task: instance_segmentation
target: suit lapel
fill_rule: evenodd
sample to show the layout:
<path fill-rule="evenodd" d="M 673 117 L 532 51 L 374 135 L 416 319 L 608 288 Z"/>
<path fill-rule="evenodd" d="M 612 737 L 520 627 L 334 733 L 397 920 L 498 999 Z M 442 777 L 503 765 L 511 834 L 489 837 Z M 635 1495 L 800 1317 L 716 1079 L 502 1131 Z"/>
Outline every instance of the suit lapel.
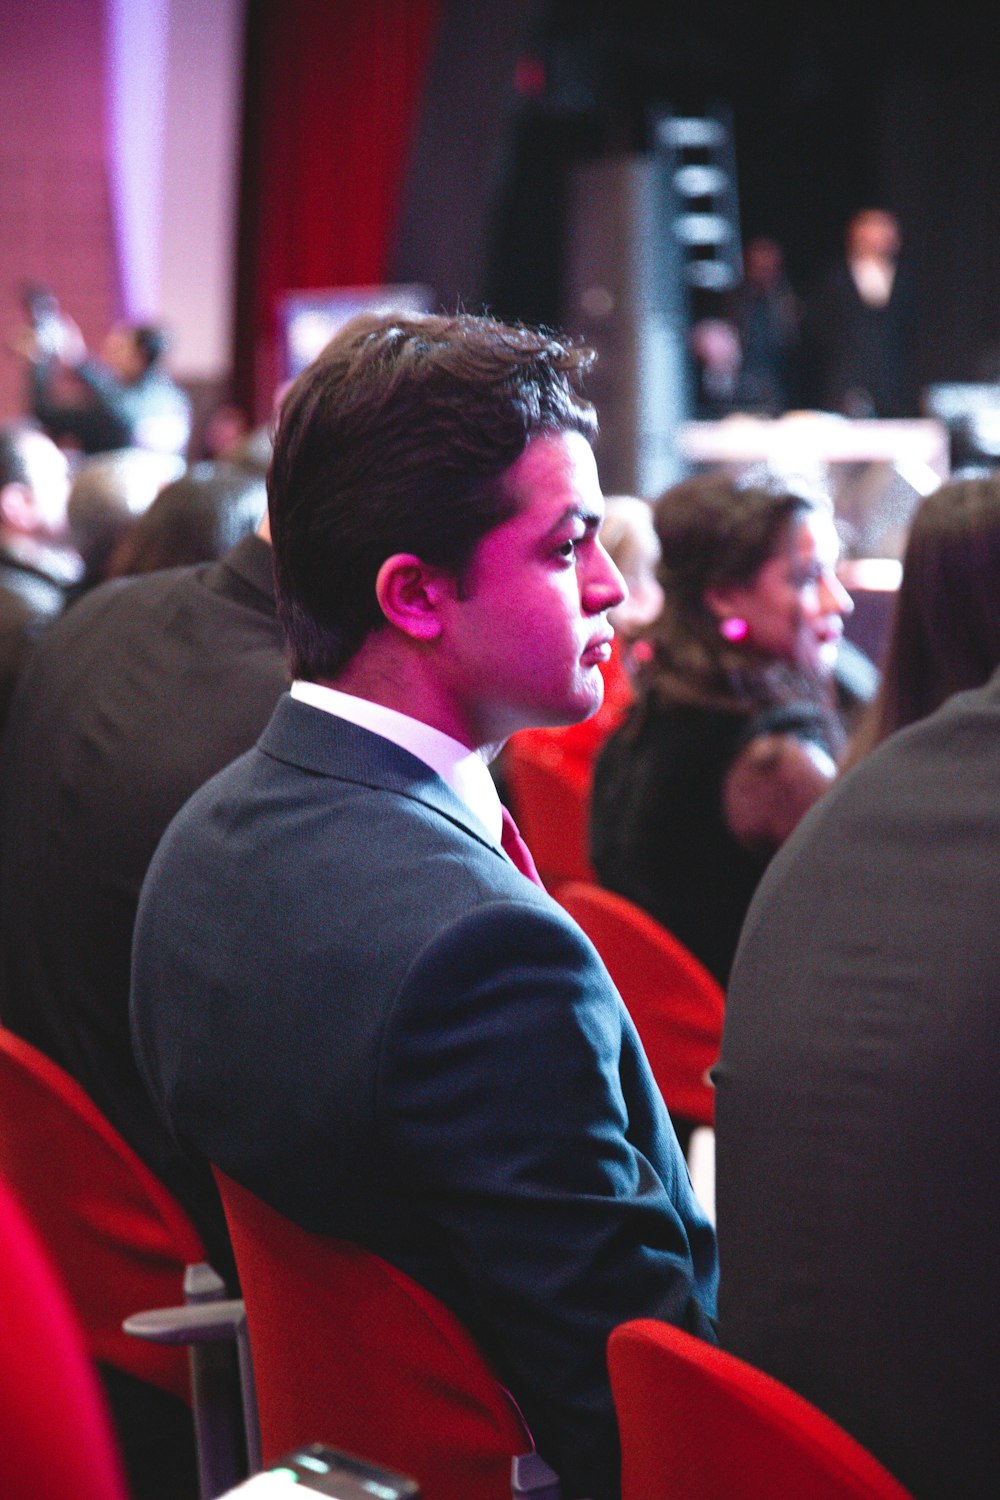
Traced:
<path fill-rule="evenodd" d="M 505 858 L 492 837 L 470 809 L 426 763 L 386 738 L 284 694 L 279 701 L 273 716 L 257 744 L 262 753 L 308 772 L 409 797 L 429 807 Z"/>

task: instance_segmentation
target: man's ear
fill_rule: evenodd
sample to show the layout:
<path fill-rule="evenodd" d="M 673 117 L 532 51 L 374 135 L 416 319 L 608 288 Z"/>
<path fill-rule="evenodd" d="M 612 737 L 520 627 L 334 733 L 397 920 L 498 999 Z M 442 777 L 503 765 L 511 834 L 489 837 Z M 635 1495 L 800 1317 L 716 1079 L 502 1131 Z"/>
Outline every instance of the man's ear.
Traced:
<path fill-rule="evenodd" d="M 37 509 L 32 491 L 29 486 L 19 482 L 12 482 L 0 487 L 0 522 L 11 530 L 23 533 L 30 533 L 36 529 L 38 520 Z"/>
<path fill-rule="evenodd" d="M 426 641 L 436 640 L 442 631 L 442 605 L 455 594 L 455 579 L 443 569 L 430 566 L 414 554 L 394 554 L 385 560 L 379 570 L 376 581 L 376 596 L 386 620 L 412 639 Z"/>

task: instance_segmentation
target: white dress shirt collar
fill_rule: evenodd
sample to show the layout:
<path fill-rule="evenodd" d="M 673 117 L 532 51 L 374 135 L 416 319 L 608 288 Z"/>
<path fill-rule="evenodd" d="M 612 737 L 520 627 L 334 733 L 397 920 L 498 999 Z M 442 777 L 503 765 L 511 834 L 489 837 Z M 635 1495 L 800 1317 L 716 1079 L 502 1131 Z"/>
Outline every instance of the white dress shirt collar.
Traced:
<path fill-rule="evenodd" d="M 431 726 L 388 707 L 314 682 L 295 680 L 291 688 L 292 697 L 388 739 L 418 758 L 436 772 L 478 819 L 499 845 L 502 832 L 502 811 L 499 796 L 489 770 L 481 756 L 456 740 Z"/>

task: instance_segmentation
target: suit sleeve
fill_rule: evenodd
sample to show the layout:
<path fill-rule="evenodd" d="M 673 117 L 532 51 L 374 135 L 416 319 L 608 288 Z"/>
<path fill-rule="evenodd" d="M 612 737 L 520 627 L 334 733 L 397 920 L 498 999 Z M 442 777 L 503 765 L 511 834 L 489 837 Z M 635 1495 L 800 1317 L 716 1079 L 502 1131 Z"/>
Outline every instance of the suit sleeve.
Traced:
<path fill-rule="evenodd" d="M 716 1273 L 714 1236 L 693 1196 L 683 1157 L 631 1023 L 594 949 L 573 923 L 534 904 L 491 904 L 453 924 L 418 958 L 403 987 L 382 1047 L 378 1109 L 398 1159 L 420 1185 L 422 1206 L 443 1238 L 471 1309 L 469 1323 L 517 1395 L 541 1452 L 563 1477 L 564 1494 L 615 1495 L 618 1487 L 617 1433 L 605 1362 L 607 1337 L 615 1324 L 635 1316 L 658 1316 L 712 1339 Z"/>

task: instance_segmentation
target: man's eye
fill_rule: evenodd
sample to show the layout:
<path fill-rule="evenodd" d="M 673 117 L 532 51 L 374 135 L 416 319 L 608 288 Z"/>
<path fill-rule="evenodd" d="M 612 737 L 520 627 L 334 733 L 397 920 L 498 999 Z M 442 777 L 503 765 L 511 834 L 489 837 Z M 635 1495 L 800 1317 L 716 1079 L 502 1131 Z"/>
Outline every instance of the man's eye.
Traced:
<path fill-rule="evenodd" d="M 556 549 L 556 555 L 560 557 L 569 560 L 574 556 L 578 543 L 578 539 L 574 538 L 569 538 Z"/>

